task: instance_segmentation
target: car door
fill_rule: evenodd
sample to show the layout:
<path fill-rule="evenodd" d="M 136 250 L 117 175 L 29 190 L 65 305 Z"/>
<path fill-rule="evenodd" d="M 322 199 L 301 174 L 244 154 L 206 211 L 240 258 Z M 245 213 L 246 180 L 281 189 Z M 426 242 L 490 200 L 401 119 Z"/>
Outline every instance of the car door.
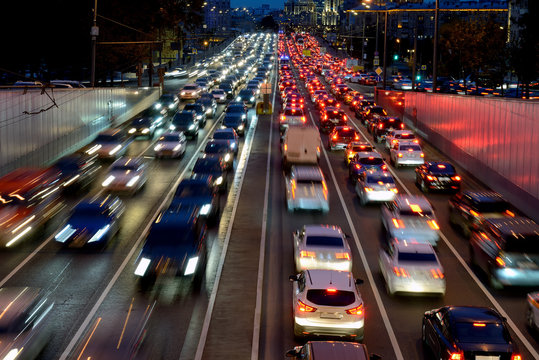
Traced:
<path fill-rule="evenodd" d="M 392 270 L 394 261 L 393 258 L 395 255 L 395 251 L 393 242 L 388 242 L 386 246 L 382 247 L 380 250 L 380 258 L 379 260 L 380 270 L 387 284 L 389 281 L 389 277 Z"/>

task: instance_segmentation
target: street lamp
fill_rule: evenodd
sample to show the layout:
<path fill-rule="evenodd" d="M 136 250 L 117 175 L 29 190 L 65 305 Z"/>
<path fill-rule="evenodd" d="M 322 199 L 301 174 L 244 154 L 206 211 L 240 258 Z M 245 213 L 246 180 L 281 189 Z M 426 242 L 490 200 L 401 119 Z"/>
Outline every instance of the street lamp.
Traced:
<path fill-rule="evenodd" d="M 99 33 L 99 28 L 98 28 L 96 23 L 97 13 L 97 0 L 95 0 L 95 2 L 93 12 L 93 24 L 90 32 L 92 45 L 91 62 L 91 87 L 95 87 L 95 71 L 96 57 L 96 53 L 97 37 Z"/>
<path fill-rule="evenodd" d="M 433 63 L 433 87 L 432 89 L 433 93 L 437 93 L 437 54 L 438 36 L 439 14 L 439 0 L 436 0 L 435 5 L 435 25 L 434 30 Z"/>

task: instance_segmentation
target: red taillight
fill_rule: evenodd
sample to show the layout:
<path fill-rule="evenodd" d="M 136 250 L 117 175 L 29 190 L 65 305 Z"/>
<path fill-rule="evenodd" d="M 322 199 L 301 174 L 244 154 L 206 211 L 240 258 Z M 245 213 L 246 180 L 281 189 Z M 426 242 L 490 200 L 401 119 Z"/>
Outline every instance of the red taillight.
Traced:
<path fill-rule="evenodd" d="M 286 118 L 283 114 L 281 117 L 281 121 L 285 121 L 286 119 Z"/>
<path fill-rule="evenodd" d="M 355 140 L 359 140 L 359 135 L 357 134 L 356 133 L 354 138 Z"/>
<path fill-rule="evenodd" d="M 284 151 L 287 151 L 288 147 L 286 143 L 284 146 Z"/>
<path fill-rule="evenodd" d="M 393 270 L 396 276 L 398 277 L 402 277 L 404 278 L 409 277 L 409 275 L 407 271 L 403 268 L 394 267 Z"/>
<path fill-rule="evenodd" d="M 476 327 L 486 327 L 486 324 L 484 323 L 473 323 L 473 326 Z"/>
<path fill-rule="evenodd" d="M 437 269 L 430 269 L 432 277 L 436 279 L 443 279 L 444 277 L 444 275 L 439 268 L 435 268 Z"/>
<path fill-rule="evenodd" d="M 398 228 L 405 228 L 404 222 L 402 220 L 393 218 L 392 221 L 395 227 Z"/>
<path fill-rule="evenodd" d="M 363 312 L 363 304 L 354 308 L 346 310 L 346 313 L 353 315 L 361 315 Z"/>
<path fill-rule="evenodd" d="M 499 267 L 505 267 L 505 262 L 502 258 L 498 256 L 497 258 L 496 256 L 496 262 Z"/>
<path fill-rule="evenodd" d="M 424 153 L 421 153 L 420 156 L 422 158 L 424 158 Z"/>
<path fill-rule="evenodd" d="M 379 124 L 378 128 L 381 129 L 383 129 L 383 124 Z"/>
<path fill-rule="evenodd" d="M 402 153 L 398 153 L 398 157 L 401 158 L 403 157 L 403 154 Z"/>
<path fill-rule="evenodd" d="M 427 179 L 431 181 L 434 181 L 438 179 L 435 177 L 435 176 L 427 175 Z"/>
<path fill-rule="evenodd" d="M 428 223 L 430 227 L 434 230 L 438 230 L 440 229 L 439 226 L 435 220 L 429 220 Z"/>
<path fill-rule="evenodd" d="M 459 176 L 455 176 L 451 178 L 452 180 L 456 181 L 460 181 L 461 179 L 461 177 Z"/>
<path fill-rule="evenodd" d="M 326 292 L 331 293 L 336 293 L 337 291 L 337 289 L 335 288 L 328 288 L 327 287 Z"/>
<path fill-rule="evenodd" d="M 332 138 L 334 139 L 332 140 L 336 140 L 338 138 L 338 134 L 334 134 Z"/>
<path fill-rule="evenodd" d="M 361 167 L 359 164 L 355 164 L 355 168 L 359 170 Z"/>
<path fill-rule="evenodd" d="M 343 259 L 350 260 L 350 256 L 348 252 L 347 254 L 346 252 L 344 253 L 335 253 L 335 257 L 338 259 Z"/>
<path fill-rule="evenodd" d="M 401 129 L 404 129 L 404 123 L 401 123 Z"/>
<path fill-rule="evenodd" d="M 381 166 L 382 170 L 387 170 L 387 165 L 384 164 L 383 166 L 382 164 L 382 168 Z"/>
<path fill-rule="evenodd" d="M 511 360 L 522 360 L 522 356 L 519 354 L 514 354 L 511 356 Z"/>
<path fill-rule="evenodd" d="M 316 311 L 316 308 L 309 306 L 298 300 L 297 306 L 299 311 L 304 312 L 312 312 Z"/>
<path fill-rule="evenodd" d="M 451 360 L 463 360 L 464 358 L 463 354 L 461 353 L 450 353 L 449 358 Z"/>
<path fill-rule="evenodd" d="M 301 119 L 304 124 L 306 121 L 306 120 L 305 116 L 302 116 Z"/>
<path fill-rule="evenodd" d="M 301 250 L 300 255 L 302 258 L 307 257 L 309 257 L 314 258 L 316 255 L 316 253 L 312 251 Z"/>

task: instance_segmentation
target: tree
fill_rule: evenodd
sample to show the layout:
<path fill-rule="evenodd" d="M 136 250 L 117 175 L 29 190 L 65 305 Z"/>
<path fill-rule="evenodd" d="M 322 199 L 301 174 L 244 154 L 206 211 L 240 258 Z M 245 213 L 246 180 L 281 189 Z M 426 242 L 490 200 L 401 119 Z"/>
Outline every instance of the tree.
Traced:
<path fill-rule="evenodd" d="M 275 22 L 274 18 L 270 15 L 269 16 L 265 16 L 261 21 L 259 25 L 263 30 L 270 30 L 274 32 L 277 32 L 279 28 L 279 25 Z"/>

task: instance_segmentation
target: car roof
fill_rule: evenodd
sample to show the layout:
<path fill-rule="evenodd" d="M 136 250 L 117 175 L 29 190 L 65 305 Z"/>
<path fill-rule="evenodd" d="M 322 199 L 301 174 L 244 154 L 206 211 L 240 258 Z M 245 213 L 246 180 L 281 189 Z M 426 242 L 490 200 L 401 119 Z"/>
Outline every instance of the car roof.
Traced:
<path fill-rule="evenodd" d="M 373 151 L 369 152 L 359 152 L 355 155 L 359 158 L 365 158 L 372 157 L 379 158 L 383 159 L 380 153 Z"/>
<path fill-rule="evenodd" d="M 493 218 L 485 219 L 485 221 L 496 227 L 499 232 L 506 236 L 508 235 L 512 235 L 516 238 L 522 235 L 526 235 L 535 234 L 539 235 L 539 225 L 532 220 L 528 218 L 524 217 L 505 217 L 501 218 Z"/>
<path fill-rule="evenodd" d="M 499 323 L 503 321 L 499 313 L 493 309 L 487 307 L 473 306 L 447 306 L 450 322 L 454 323 L 459 322 L 473 322 L 477 321 L 491 323 Z"/>
<path fill-rule="evenodd" d="M 468 198 L 473 201 L 479 203 L 494 202 L 505 201 L 501 194 L 498 193 L 493 191 L 463 191 L 463 196 Z"/>
<path fill-rule="evenodd" d="M 426 197 L 419 195 L 398 195 L 395 199 L 395 203 L 398 207 L 402 209 L 411 207 L 411 205 L 415 205 L 419 206 L 422 210 L 427 209 L 432 210 L 432 206 Z"/>
<path fill-rule="evenodd" d="M 434 249 L 430 243 L 404 240 L 405 241 L 395 241 L 394 246 L 399 252 L 428 254 L 426 253 L 435 253 Z"/>
<path fill-rule="evenodd" d="M 323 175 L 321 170 L 318 166 L 300 165 L 293 165 L 291 171 L 295 173 L 295 177 L 298 179 L 307 180 L 323 180 Z"/>
<path fill-rule="evenodd" d="M 306 284 L 309 288 L 316 289 L 325 289 L 331 286 L 341 290 L 355 291 L 355 283 L 352 272 L 329 270 L 312 269 L 310 270 L 306 270 L 307 278 Z"/>
<path fill-rule="evenodd" d="M 367 349 L 364 344 L 353 342 L 329 341 L 312 341 L 310 342 L 313 358 L 316 360 L 333 359 L 352 360 L 368 360 L 369 358 Z"/>
<path fill-rule="evenodd" d="M 305 225 L 304 228 L 305 234 L 308 236 L 337 236 L 342 237 L 343 235 L 341 228 L 335 225 L 326 225 L 320 224 L 314 225 Z"/>
<path fill-rule="evenodd" d="M 389 172 L 380 170 L 370 169 L 366 171 L 366 177 L 368 178 L 376 176 L 377 177 L 384 177 L 393 179 L 393 177 Z"/>

